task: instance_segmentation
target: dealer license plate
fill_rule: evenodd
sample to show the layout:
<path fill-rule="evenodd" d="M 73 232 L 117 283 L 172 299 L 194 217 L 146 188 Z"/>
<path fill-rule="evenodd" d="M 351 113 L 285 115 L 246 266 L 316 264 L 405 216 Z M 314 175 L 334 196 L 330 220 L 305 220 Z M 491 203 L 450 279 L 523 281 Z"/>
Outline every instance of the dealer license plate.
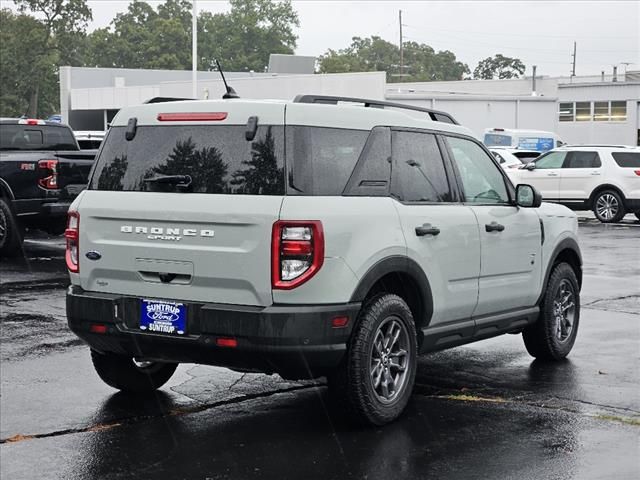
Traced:
<path fill-rule="evenodd" d="M 186 332 L 186 305 L 179 303 L 166 301 L 142 299 L 141 304 L 140 329 L 152 333 L 157 333 L 179 335 L 184 335 Z"/>

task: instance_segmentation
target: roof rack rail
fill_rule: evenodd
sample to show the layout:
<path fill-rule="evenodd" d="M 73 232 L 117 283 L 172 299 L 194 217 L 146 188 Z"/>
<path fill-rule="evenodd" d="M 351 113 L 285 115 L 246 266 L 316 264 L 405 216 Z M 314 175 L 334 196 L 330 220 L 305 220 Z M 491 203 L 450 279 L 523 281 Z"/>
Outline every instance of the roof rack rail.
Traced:
<path fill-rule="evenodd" d="M 150 104 L 161 103 L 178 101 L 195 100 L 192 98 L 187 98 L 159 97 L 154 97 L 145 101 L 144 104 Z"/>
<path fill-rule="evenodd" d="M 316 95 L 297 95 L 293 101 L 295 103 L 338 104 L 339 102 L 360 103 L 364 104 L 364 107 L 381 108 L 393 108 L 417 111 L 428 114 L 431 120 L 458 125 L 460 124 L 448 113 L 436 110 L 404 104 L 376 100 L 348 97 Z"/>
<path fill-rule="evenodd" d="M 632 146 L 628 145 L 610 144 L 564 144 L 560 147 L 599 147 L 620 148 L 628 148 L 632 149 L 637 147 Z"/>

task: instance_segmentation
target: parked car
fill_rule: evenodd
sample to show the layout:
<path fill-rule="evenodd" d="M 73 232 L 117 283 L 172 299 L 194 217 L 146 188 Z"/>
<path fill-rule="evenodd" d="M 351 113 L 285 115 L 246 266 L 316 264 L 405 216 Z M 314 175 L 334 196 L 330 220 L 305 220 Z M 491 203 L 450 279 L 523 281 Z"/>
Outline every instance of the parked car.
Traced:
<path fill-rule="evenodd" d="M 78 143 L 81 150 L 98 150 L 103 140 L 105 135 L 105 131 L 74 131 L 74 135 Z"/>
<path fill-rule="evenodd" d="M 544 200 L 560 203 L 575 210 L 592 210 L 598 220 L 605 223 L 618 222 L 628 213 L 634 213 L 640 220 L 640 148 L 608 145 L 575 145 L 555 149 L 541 156 L 521 169 L 508 171 L 514 182 L 534 185 L 541 193 Z"/>
<path fill-rule="evenodd" d="M 34 119 L 0 119 L 0 255 L 12 255 L 21 252 L 23 232 L 25 227 L 41 229 L 52 234 L 61 234 L 65 229 L 67 209 L 78 193 L 86 187 L 89 172 L 95 157 L 95 151 L 80 151 L 71 129 L 65 125 Z"/>
<path fill-rule="evenodd" d="M 522 150 L 505 147 L 489 147 L 490 151 L 498 161 L 503 168 L 520 168 L 525 164 L 529 163 L 539 156 L 541 152 L 530 150 Z"/>
<path fill-rule="evenodd" d="M 93 365 L 104 382 L 126 392 L 150 392 L 166 383 L 180 362 L 193 362 L 282 375 L 289 379 L 327 376 L 332 401 L 363 423 L 381 425 L 398 417 L 410 398 L 417 367 L 417 355 L 508 333 L 523 333 L 526 349 L 537 358 L 556 360 L 566 357 L 574 345 L 580 314 L 581 261 L 575 214 L 561 205 L 543 204 L 535 188 L 521 184 L 515 189 L 489 151 L 447 113 L 378 101 L 306 95 L 289 102 L 240 100 L 167 102 L 124 108 L 117 114 L 102 147 L 88 187 L 71 205 L 67 230 L 67 264 L 72 284 L 67 293 L 68 326 L 90 345 Z"/>
<path fill-rule="evenodd" d="M 485 130 L 483 143 L 489 147 L 508 147 L 527 150 L 534 150 L 542 153 L 552 149 L 563 145 L 564 143 L 557 134 L 552 132 L 535 130 L 521 129 L 491 128 Z"/>

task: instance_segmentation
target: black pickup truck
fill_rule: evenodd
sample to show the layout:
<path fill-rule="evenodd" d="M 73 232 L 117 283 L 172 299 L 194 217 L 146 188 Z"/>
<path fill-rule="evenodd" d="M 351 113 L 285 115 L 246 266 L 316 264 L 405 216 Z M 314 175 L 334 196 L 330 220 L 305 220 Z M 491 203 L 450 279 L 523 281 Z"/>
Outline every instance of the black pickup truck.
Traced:
<path fill-rule="evenodd" d="M 86 186 L 89 173 L 96 155 L 96 151 L 85 150 L 81 151 L 71 129 L 65 125 L 33 119 L 0 119 L 0 256 L 10 256 L 20 253 L 25 228 L 43 230 L 51 234 L 61 234 L 65 228 L 67 210 L 72 201 Z"/>

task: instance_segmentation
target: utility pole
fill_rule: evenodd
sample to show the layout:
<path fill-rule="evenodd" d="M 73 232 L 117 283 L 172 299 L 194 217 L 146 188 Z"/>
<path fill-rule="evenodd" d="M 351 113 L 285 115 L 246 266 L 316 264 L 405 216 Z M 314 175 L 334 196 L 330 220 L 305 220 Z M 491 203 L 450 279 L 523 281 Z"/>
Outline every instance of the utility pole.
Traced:
<path fill-rule="evenodd" d="M 194 99 L 198 99 L 197 72 L 198 65 L 197 46 L 197 11 L 196 0 L 192 0 L 192 96 Z"/>
<path fill-rule="evenodd" d="M 576 76 L 576 42 L 574 41 L 573 51 L 572 58 L 573 58 L 572 63 L 572 71 L 571 75 L 572 77 Z"/>
<path fill-rule="evenodd" d="M 402 10 L 399 10 L 399 39 L 400 45 L 399 43 L 400 53 L 400 82 L 404 81 L 403 80 L 403 71 L 404 67 L 403 52 L 403 48 L 402 17 Z"/>

